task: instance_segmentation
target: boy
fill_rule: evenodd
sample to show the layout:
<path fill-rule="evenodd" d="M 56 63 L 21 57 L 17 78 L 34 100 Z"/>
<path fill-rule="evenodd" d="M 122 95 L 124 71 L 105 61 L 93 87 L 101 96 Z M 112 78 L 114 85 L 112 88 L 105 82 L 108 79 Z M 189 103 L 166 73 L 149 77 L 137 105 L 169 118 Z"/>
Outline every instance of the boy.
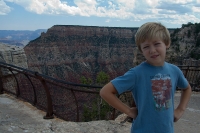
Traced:
<path fill-rule="evenodd" d="M 174 122 L 178 121 L 183 114 L 191 95 L 191 88 L 189 84 L 185 78 L 181 70 L 176 66 L 169 63 L 165 62 L 166 51 L 170 46 L 170 35 L 168 30 L 162 24 L 153 22 L 149 22 L 142 25 L 138 30 L 135 36 L 135 42 L 139 49 L 142 53 L 146 60 L 139 65 L 131 69 L 122 76 L 116 78 L 107 84 L 101 89 L 100 94 L 102 98 L 112 106 L 118 110 L 126 114 L 130 117 L 134 119 L 132 124 L 131 133 L 174 133 L 173 121 Z M 126 91 L 131 91 L 133 95 L 134 100 L 136 104 L 136 107 L 129 107 L 120 101 L 116 96 L 117 93 L 120 94 Z M 174 94 L 176 90 L 176 87 L 182 88 L 182 92 L 180 102 L 177 108 L 174 110 Z"/>

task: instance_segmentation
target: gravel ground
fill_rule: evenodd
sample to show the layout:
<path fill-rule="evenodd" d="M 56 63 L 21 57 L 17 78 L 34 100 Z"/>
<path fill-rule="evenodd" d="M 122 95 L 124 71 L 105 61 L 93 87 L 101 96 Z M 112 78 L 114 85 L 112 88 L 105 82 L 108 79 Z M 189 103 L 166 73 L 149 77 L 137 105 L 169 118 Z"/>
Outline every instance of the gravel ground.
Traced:
<path fill-rule="evenodd" d="M 187 108 L 184 114 L 179 121 L 175 123 L 175 133 L 200 133 L 200 92 L 193 92 Z M 177 93 L 175 97 L 175 105 L 176 107 L 178 103 L 180 98 L 180 93 Z"/>
<path fill-rule="evenodd" d="M 130 128 L 131 124 L 127 122 L 123 124 L 120 124 L 119 121 L 105 121 L 81 122 L 69 122 L 56 118 L 48 120 L 43 119 L 46 113 L 34 107 L 30 104 L 26 102 L 21 101 L 10 95 L 5 94 L 1 94 L 0 97 L 0 133 L 122 133 L 126 133 L 130 132 Z M 200 133 L 200 92 L 193 92 L 188 107 L 185 112 L 181 119 L 175 123 L 175 133 Z M 180 98 L 180 94 L 178 91 L 175 96 L 175 107 L 178 103 Z"/>

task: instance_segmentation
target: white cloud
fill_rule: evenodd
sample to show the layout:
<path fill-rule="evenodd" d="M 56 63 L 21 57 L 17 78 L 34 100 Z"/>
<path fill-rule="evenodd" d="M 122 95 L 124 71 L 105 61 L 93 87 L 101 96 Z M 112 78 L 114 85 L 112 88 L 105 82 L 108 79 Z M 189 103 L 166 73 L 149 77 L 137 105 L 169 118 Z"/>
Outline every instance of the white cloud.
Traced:
<path fill-rule="evenodd" d="M 11 11 L 11 8 L 8 6 L 6 4 L 3 0 L 0 0 L 0 15 L 5 15 Z"/>
<path fill-rule="evenodd" d="M 121 8 L 125 7 L 127 11 L 128 10 L 131 10 L 135 8 L 135 4 L 136 0 L 116 0 L 116 2 L 120 8 Z"/>
<path fill-rule="evenodd" d="M 176 24 L 189 23 L 186 21 L 195 22 L 199 22 L 200 20 L 199 16 L 194 16 L 200 12 L 200 0 L 73 0 L 69 1 L 59 0 L 0 0 L 0 15 L 10 12 L 10 7 L 8 7 L 4 1 L 8 2 L 12 2 L 19 5 L 23 7 L 28 11 L 33 12 L 39 14 L 51 14 L 55 15 L 59 14 L 74 15 L 86 16 L 87 17 L 93 16 L 102 17 L 106 17 L 108 23 L 112 18 L 121 19 L 126 19 L 131 21 L 152 20 L 157 20 L 161 22 L 172 23 Z"/>
<path fill-rule="evenodd" d="M 97 11 L 101 11 L 100 12 L 104 10 L 105 9 L 101 8 L 98 10 L 97 10 L 96 5 L 97 7 L 97 2 L 94 0 L 74 0 L 74 2 L 77 6 L 78 9 L 80 9 L 80 14 L 84 16 L 89 16 L 94 15 L 98 12 Z"/>
<path fill-rule="evenodd" d="M 192 9 L 195 13 L 196 12 L 200 13 L 200 7 L 192 7 Z"/>
<path fill-rule="evenodd" d="M 163 20 L 163 22 L 174 24 L 178 24 L 176 23 L 181 24 L 185 24 L 189 22 L 199 22 L 200 20 L 198 17 L 197 19 L 194 15 L 184 14 L 186 15 L 181 15 L 175 14 L 177 15 L 166 16 L 167 19 Z"/>
<path fill-rule="evenodd" d="M 195 2 L 197 0 L 162 0 L 170 3 L 182 4 L 186 4 L 191 2 Z"/>
<path fill-rule="evenodd" d="M 84 15 L 80 13 L 80 9 L 74 6 L 68 6 L 66 2 L 62 2 L 59 0 L 32 0 L 30 4 L 26 7 L 26 10 L 33 12 L 36 12 L 38 14 L 62 14 L 79 15 Z"/>
<path fill-rule="evenodd" d="M 147 4 L 152 7 L 156 7 L 158 4 L 158 0 L 146 0 Z"/>

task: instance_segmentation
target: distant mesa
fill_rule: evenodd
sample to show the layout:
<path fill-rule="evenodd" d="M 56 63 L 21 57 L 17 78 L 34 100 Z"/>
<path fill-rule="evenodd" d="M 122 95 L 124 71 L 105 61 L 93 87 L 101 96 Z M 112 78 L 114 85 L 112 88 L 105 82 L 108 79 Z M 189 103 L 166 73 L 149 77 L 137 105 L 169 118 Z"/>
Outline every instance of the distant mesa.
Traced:
<path fill-rule="evenodd" d="M 39 29 L 34 31 L 26 30 L 0 30 L 0 42 L 3 43 L 11 45 L 14 45 L 23 47 L 29 43 L 30 41 L 35 39 L 40 36 L 42 32 L 46 32 L 48 30 L 44 29 Z"/>

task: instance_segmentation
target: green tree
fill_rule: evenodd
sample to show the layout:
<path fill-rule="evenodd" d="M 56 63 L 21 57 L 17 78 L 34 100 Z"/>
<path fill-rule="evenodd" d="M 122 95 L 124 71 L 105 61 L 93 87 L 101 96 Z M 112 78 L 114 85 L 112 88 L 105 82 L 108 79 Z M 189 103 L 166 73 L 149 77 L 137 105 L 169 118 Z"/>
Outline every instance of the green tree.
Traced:
<path fill-rule="evenodd" d="M 188 32 L 187 37 L 190 38 L 191 36 L 191 31 L 189 29 Z"/>
<path fill-rule="evenodd" d="M 110 77 L 109 76 L 109 75 L 102 71 L 97 74 L 97 79 L 96 79 L 98 84 L 100 85 L 104 85 L 104 84 L 108 83 Z"/>
<path fill-rule="evenodd" d="M 111 111 L 111 108 L 108 103 L 107 103 L 103 100 L 101 98 L 101 101 L 99 101 L 100 99 L 98 98 L 96 99 L 94 99 L 91 106 L 90 107 L 85 105 L 84 104 L 83 113 L 84 121 L 86 122 L 90 121 L 99 120 L 104 120 L 108 119 L 108 116 Z M 102 103 L 99 103 L 100 102 Z"/>
<path fill-rule="evenodd" d="M 92 79 L 90 78 L 86 78 L 85 76 L 81 76 L 80 80 L 82 84 L 90 85 L 92 83 Z"/>
<path fill-rule="evenodd" d="M 200 23 L 195 23 L 195 34 L 197 35 L 200 31 Z"/>
<path fill-rule="evenodd" d="M 106 102 L 100 97 L 96 97 L 98 98 L 94 99 L 91 105 L 85 105 L 83 109 L 83 113 L 84 121 L 102 120 L 108 119 L 109 114 L 112 112 L 113 108 Z M 103 85 L 107 83 L 108 83 L 110 77 L 109 76 L 109 75 L 102 71 L 101 71 L 97 74 L 96 81 L 98 84 L 99 85 Z M 81 80 L 83 83 L 87 83 L 87 79 L 84 77 L 82 77 Z"/>
<path fill-rule="evenodd" d="M 200 45 L 200 37 L 198 37 L 196 43 L 196 47 L 199 47 Z"/>

